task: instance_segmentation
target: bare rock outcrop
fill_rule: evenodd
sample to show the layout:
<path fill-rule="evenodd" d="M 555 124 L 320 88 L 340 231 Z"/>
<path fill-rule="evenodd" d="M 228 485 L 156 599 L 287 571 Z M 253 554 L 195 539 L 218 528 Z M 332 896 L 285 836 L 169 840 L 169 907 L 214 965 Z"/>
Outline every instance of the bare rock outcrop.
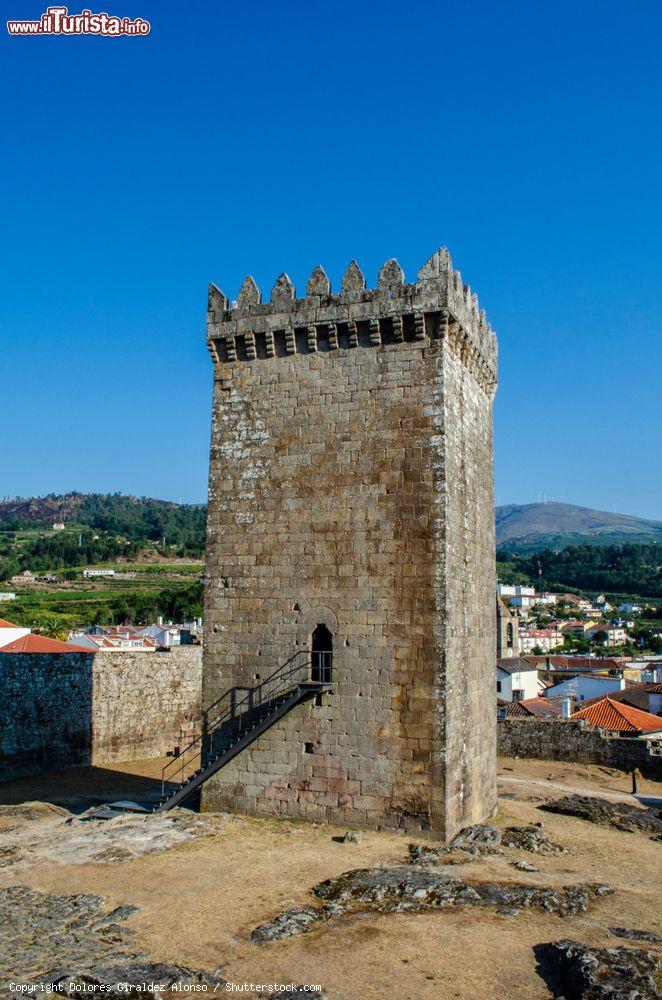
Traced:
<path fill-rule="evenodd" d="M 225 981 L 217 972 L 191 969 L 177 964 L 156 962 L 138 947 L 134 932 L 124 923 L 140 909 L 132 904 L 123 904 L 108 912 L 103 897 L 90 894 L 57 895 L 41 892 L 25 886 L 13 886 L 0 891 L 0 995 L 12 995 L 10 982 L 19 982 L 32 989 L 29 995 L 40 995 L 44 992 L 67 996 L 96 995 L 119 997 L 164 993 L 173 987 L 178 994 L 225 993 Z M 321 1000 L 322 993 L 306 991 L 302 987 L 289 992 L 288 996 L 303 995 Z M 253 995 L 263 997 L 271 994 L 259 992 Z"/>
<path fill-rule="evenodd" d="M 655 808 L 643 808 L 624 802 L 614 802 L 600 798 L 573 794 L 542 804 L 539 808 L 544 811 L 577 817 L 595 823 L 612 826 L 620 830 L 644 832 L 662 836 L 662 811 Z"/>
<path fill-rule="evenodd" d="M 654 932 L 646 930 L 616 926 L 608 928 L 612 934 L 620 938 L 631 940 L 642 941 L 652 943 L 662 943 L 662 938 Z"/>
<path fill-rule="evenodd" d="M 580 942 L 571 940 L 561 940 L 537 946 L 535 950 L 539 963 L 539 971 L 557 996 L 561 995 L 567 1000 L 659 1000 L 660 994 L 656 986 L 655 978 L 660 969 L 659 959 L 649 951 L 621 947 L 611 948 L 592 948 Z"/>
<path fill-rule="evenodd" d="M 348 913 L 375 911 L 380 912 L 423 912 L 464 905 L 492 907 L 501 915 L 514 916 L 524 909 L 534 909 L 564 917 L 572 917 L 587 910 L 593 897 L 613 893 L 612 887 L 591 883 L 558 887 L 467 880 L 420 865 L 405 865 L 393 868 L 373 868 L 352 870 L 313 886 L 313 894 L 325 904 L 319 910 L 309 908 L 281 913 L 274 920 L 255 929 L 251 939 L 258 941 L 271 941 L 307 931 L 330 918 Z"/>
<path fill-rule="evenodd" d="M 568 852 L 564 846 L 552 840 L 536 825 L 531 826 L 509 827 L 504 831 L 501 844 L 505 847 L 512 847 L 517 849 L 539 854 L 562 854 Z"/>

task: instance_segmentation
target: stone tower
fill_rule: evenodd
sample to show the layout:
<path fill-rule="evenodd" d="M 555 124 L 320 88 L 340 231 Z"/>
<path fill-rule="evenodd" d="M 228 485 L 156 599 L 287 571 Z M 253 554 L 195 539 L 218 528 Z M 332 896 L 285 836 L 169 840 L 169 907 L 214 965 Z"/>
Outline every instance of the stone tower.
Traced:
<path fill-rule="evenodd" d="M 202 808 L 227 808 L 250 814 L 287 816 L 420 831 L 448 840 L 462 827 L 485 819 L 495 808 L 495 564 L 492 406 L 497 377 L 497 342 L 484 314 L 443 247 L 429 259 L 411 285 L 395 259 L 383 264 L 376 288 L 369 290 L 357 262 L 351 262 L 335 295 L 323 268 L 316 266 L 300 299 L 286 273 L 277 279 L 267 304 L 250 276 L 232 305 L 215 285 L 210 286 L 207 337 L 214 368 L 206 578 L 204 701 L 208 705 L 232 685 L 252 686 L 299 652 L 315 648 L 333 649 L 333 690 L 297 707 L 203 786 Z"/>
<path fill-rule="evenodd" d="M 497 629 L 496 634 L 497 642 L 496 653 L 498 660 L 519 655 L 519 619 L 515 610 L 510 608 L 498 595 L 496 601 L 496 615 Z"/>

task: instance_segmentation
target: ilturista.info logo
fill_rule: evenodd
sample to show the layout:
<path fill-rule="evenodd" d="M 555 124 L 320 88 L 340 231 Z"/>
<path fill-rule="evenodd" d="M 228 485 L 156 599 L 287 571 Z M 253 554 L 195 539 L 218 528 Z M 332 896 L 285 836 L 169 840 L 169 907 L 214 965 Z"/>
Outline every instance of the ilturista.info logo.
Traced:
<path fill-rule="evenodd" d="M 67 6 L 49 6 L 38 21 L 27 20 L 7 21 L 7 27 L 9 35 L 98 35 L 106 37 L 143 36 L 150 34 L 151 26 L 149 22 L 141 18 L 131 19 L 127 17 L 120 17 L 103 12 L 95 13 L 86 8 L 78 14 L 69 14 Z"/>

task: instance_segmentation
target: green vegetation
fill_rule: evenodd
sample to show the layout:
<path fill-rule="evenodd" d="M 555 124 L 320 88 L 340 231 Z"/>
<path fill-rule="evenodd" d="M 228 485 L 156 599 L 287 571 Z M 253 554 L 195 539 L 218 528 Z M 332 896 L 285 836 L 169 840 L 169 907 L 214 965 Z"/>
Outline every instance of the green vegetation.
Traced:
<path fill-rule="evenodd" d="M 70 493 L 37 498 L 0 501 L 0 582 L 26 571 L 57 576 L 54 585 L 18 588 L 16 601 L 0 605 L 1 614 L 49 636 L 60 637 L 70 629 L 94 624 L 149 623 L 159 615 L 181 620 L 201 616 L 203 588 L 199 581 L 203 565 L 179 560 L 201 559 L 204 553 L 206 508 L 201 505 L 180 505 L 157 500 L 114 495 Z M 120 573 L 136 573 L 135 579 L 83 580 L 83 567 L 113 568 Z M 64 523 L 64 530 L 53 531 L 54 523 Z"/>
<path fill-rule="evenodd" d="M 201 558 L 204 553 L 206 508 L 201 505 L 180 505 L 152 499 L 128 497 L 121 494 L 108 495 L 96 494 L 85 495 L 72 493 L 25 500 L 20 498 L 0 502 L 0 581 L 26 570 L 41 573 L 94 565 L 158 558 Z M 53 523 L 65 524 L 63 531 L 53 531 Z"/>
<path fill-rule="evenodd" d="M 150 624 L 160 615 L 176 621 L 188 620 L 202 615 L 203 585 L 198 579 L 193 582 L 171 583 L 165 587 L 162 583 L 139 583 L 133 587 L 109 587 L 104 583 L 102 588 L 81 585 L 81 589 L 49 588 L 31 588 L 18 593 L 16 601 L 0 604 L 0 615 L 43 634 L 56 638 L 64 638 L 70 629 L 86 627 L 93 624 Z"/>
<path fill-rule="evenodd" d="M 582 591 L 599 592 L 626 596 L 655 597 L 662 594 L 662 543 L 598 546 L 581 544 L 556 551 L 549 549 L 529 555 L 521 555 L 501 550 L 497 555 L 497 573 L 503 583 L 529 583 L 543 590 L 562 591 L 578 593 Z"/>
<path fill-rule="evenodd" d="M 140 544 L 155 543 L 181 550 L 182 555 L 201 556 L 204 550 L 206 509 L 205 505 L 187 505 L 147 498 L 139 498 L 116 494 L 85 494 L 71 493 L 63 495 L 52 494 L 42 498 L 16 499 L 0 501 L 0 532 L 13 534 L 28 531 L 52 532 L 53 524 L 59 522 L 75 535 L 80 528 L 92 535 L 120 538 L 127 542 Z"/>
<path fill-rule="evenodd" d="M 497 506 L 495 513 L 497 544 L 499 548 L 525 555 L 549 549 L 557 550 L 570 545 L 601 545 L 648 544 L 662 544 L 662 522 L 633 516 L 602 511 L 559 502 L 548 502 L 535 504 Z"/>
<path fill-rule="evenodd" d="M 25 532 L 4 531 L 0 535 L 0 579 L 7 579 L 25 570 L 35 573 L 53 572 L 57 570 L 111 561 L 120 557 L 135 558 L 141 550 L 140 544 L 109 535 L 96 536 L 89 530 L 45 534 L 39 531 Z"/>
<path fill-rule="evenodd" d="M 183 562 L 204 557 L 206 509 L 204 505 L 181 505 L 153 499 L 111 494 L 71 494 L 0 501 L 0 583 L 26 570 L 39 574 L 56 574 L 56 584 L 18 590 L 18 600 L 0 606 L 0 613 L 50 636 L 95 623 L 146 623 L 161 614 L 175 619 L 192 618 L 202 614 L 201 563 Z M 651 598 L 662 594 L 662 544 L 654 543 L 607 545 L 579 544 L 558 551 L 550 548 L 534 553 L 501 550 L 497 554 L 497 573 L 502 583 L 535 585 L 539 589 L 581 593 L 606 592 L 616 599 L 632 596 Z M 82 580 L 82 569 L 89 566 L 111 568 L 121 573 L 136 573 L 135 579 L 105 579 L 94 582 Z M 639 638 L 651 649 L 660 644 L 650 630 L 660 621 L 650 609 L 637 625 Z M 566 646 L 578 651 L 589 645 L 586 639 L 568 639 Z M 561 618 L 577 614 L 572 605 L 559 609 Z M 53 523 L 64 523 L 64 530 L 53 531 Z M 545 623 L 545 613 L 541 608 L 539 623 Z"/>

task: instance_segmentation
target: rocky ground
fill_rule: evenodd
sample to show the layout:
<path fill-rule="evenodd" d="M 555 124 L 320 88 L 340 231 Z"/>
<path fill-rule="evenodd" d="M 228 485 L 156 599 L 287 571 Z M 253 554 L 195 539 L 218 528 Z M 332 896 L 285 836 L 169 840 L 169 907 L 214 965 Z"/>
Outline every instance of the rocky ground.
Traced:
<path fill-rule="evenodd" d="M 627 793 L 628 777 L 604 769 L 503 760 L 499 815 L 487 825 L 470 828 L 448 846 L 370 831 L 355 832 L 319 825 L 194 814 L 182 809 L 159 817 L 129 815 L 104 823 L 85 820 L 83 775 L 65 777 L 66 796 L 40 778 L 38 787 L 52 801 L 29 802 L 30 782 L 6 787 L 0 811 L 0 981 L 66 985 L 73 995 L 99 983 L 114 984 L 115 996 L 123 983 L 179 984 L 179 992 L 228 992 L 244 983 L 257 985 L 252 994 L 267 996 L 273 984 L 320 986 L 311 994 L 335 1000 L 395 996 L 407 1000 L 434 998 L 625 998 L 658 997 L 661 926 L 659 844 L 654 842 L 656 812 L 623 820 L 623 811 L 603 806 L 609 800 L 639 809 Z M 578 795 L 601 802 L 578 811 L 549 812 L 538 808 L 547 801 Z M 133 773 L 148 777 L 148 768 L 140 764 Z"/>
<path fill-rule="evenodd" d="M 622 802 L 613 802 L 587 795 L 570 794 L 543 804 L 540 808 L 545 811 L 576 817 L 590 822 L 603 824 L 629 832 L 640 831 L 650 833 L 654 839 L 662 839 L 662 810 L 655 808 L 643 808 Z"/>

